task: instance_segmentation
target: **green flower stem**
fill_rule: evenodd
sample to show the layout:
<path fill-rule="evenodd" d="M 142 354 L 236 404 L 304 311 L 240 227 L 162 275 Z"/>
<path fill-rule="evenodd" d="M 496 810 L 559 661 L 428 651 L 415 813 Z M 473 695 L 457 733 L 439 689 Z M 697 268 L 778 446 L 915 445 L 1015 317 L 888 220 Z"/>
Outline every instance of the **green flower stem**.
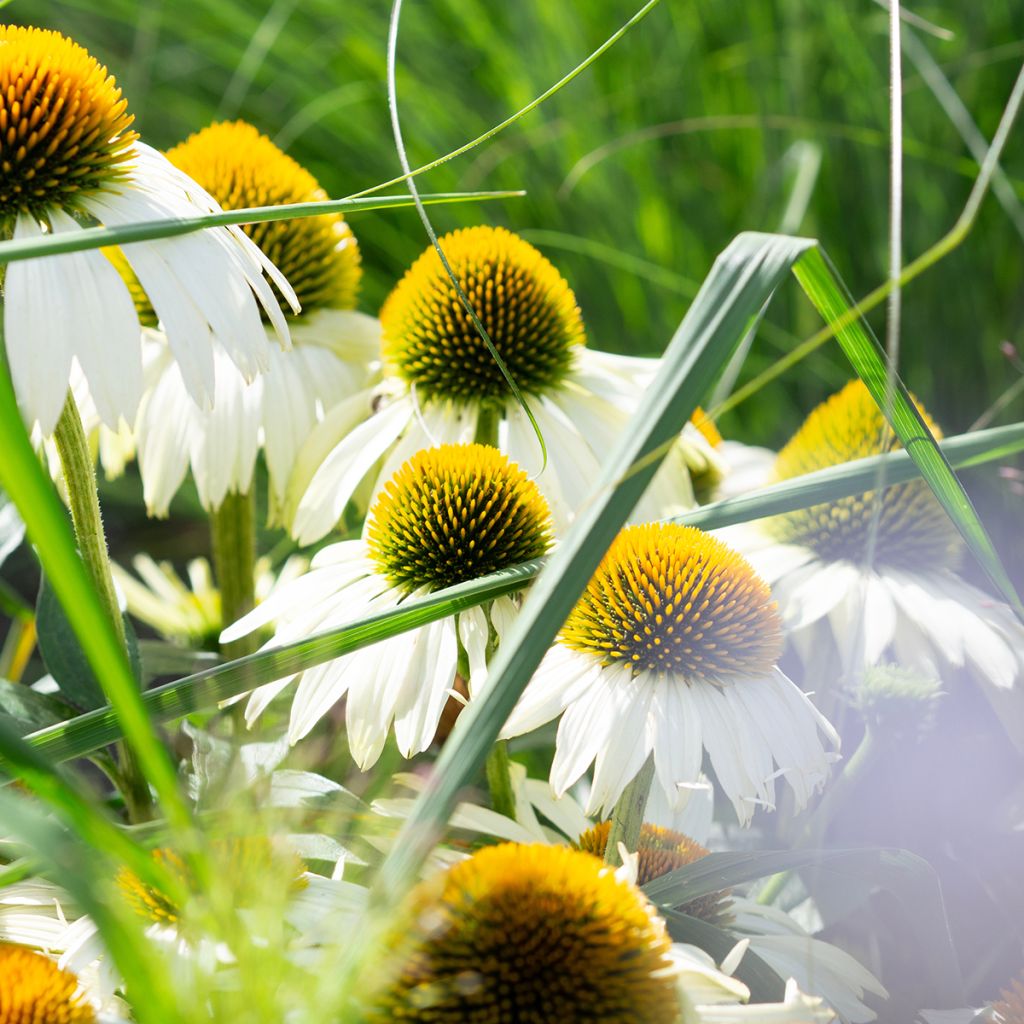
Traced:
<path fill-rule="evenodd" d="M 516 817 L 516 802 L 510 774 L 510 761 L 506 740 L 497 740 L 486 760 L 485 769 L 493 810 L 512 819 Z"/>
<path fill-rule="evenodd" d="M 622 863 L 619 851 L 619 843 L 623 844 L 631 852 L 637 850 L 645 810 L 654 773 L 654 755 L 650 755 L 634 779 L 627 785 L 616 804 L 612 814 L 610 830 L 605 851 L 605 863 L 616 868 Z"/>
<path fill-rule="evenodd" d="M 124 622 L 115 591 L 101 514 L 93 460 L 77 406 L 70 391 L 55 428 L 54 439 L 61 462 L 78 549 L 103 609 L 113 626 L 118 643 L 129 654 Z M 130 820 L 137 822 L 149 820 L 153 815 L 153 804 L 148 783 L 134 753 L 128 745 L 121 743 L 118 749 L 119 777 Z"/>
<path fill-rule="evenodd" d="M 255 562 L 256 558 L 255 491 L 251 490 L 247 495 L 232 493 L 227 495 L 221 505 L 210 513 L 210 527 L 215 576 L 220 593 L 222 625 L 227 626 L 252 610 L 255 605 Z M 222 655 L 230 661 L 255 653 L 259 640 L 256 632 L 221 647 Z"/>
<path fill-rule="evenodd" d="M 793 844 L 793 848 L 807 847 L 813 841 L 820 842 L 830 822 L 850 792 L 856 788 L 865 767 L 870 761 L 876 745 L 872 728 L 867 727 L 861 741 L 851 757 L 846 761 L 842 772 L 834 784 L 827 789 L 814 811 L 809 816 Z M 792 876 L 792 870 L 772 875 L 756 898 L 760 905 L 772 905 Z"/>

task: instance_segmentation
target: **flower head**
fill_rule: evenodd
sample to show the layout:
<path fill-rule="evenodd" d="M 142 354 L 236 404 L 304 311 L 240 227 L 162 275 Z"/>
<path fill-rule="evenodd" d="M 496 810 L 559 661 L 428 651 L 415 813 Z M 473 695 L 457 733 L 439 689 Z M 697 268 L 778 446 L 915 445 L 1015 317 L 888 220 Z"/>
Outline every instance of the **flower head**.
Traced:
<path fill-rule="evenodd" d="M 682 833 L 649 823 L 643 823 L 637 845 L 637 873 L 636 884 L 642 886 L 656 878 L 700 860 L 710 853 L 708 849 Z M 728 919 L 728 906 L 729 890 L 701 897 L 675 908 L 682 912 L 712 923 L 722 923 Z M 581 834 L 577 842 L 578 847 L 604 859 L 612 822 L 606 820 Z"/>
<path fill-rule="evenodd" d="M 80 197 L 122 180 L 133 156 L 132 146 L 139 136 L 129 128 L 133 120 L 114 78 L 83 47 L 55 31 L 11 25 L 0 26 L 0 124 L 3 134 L 2 179 L 0 183 L 0 223 L 23 211 L 37 215 L 52 205 L 74 209 Z"/>
<path fill-rule="evenodd" d="M 698 782 L 704 748 L 742 823 L 750 822 L 755 804 L 774 806 L 774 778 L 781 773 L 791 784 L 801 805 L 827 776 L 829 760 L 818 733 L 838 746 L 838 734 L 775 664 L 782 647 L 779 616 L 766 586 L 739 554 L 697 529 L 670 524 L 627 526 L 613 543 L 505 726 L 507 737 L 527 732 L 562 713 L 550 779 L 556 794 L 563 794 L 593 761 L 595 768 L 588 813 L 609 809 L 652 752 L 658 779 L 671 808 L 679 807 L 688 787 Z"/>
<path fill-rule="evenodd" d="M 877 563 L 909 568 L 944 566 L 955 568 L 962 545 L 955 527 L 924 481 L 918 480 L 885 489 L 880 497 L 872 491 L 779 516 L 770 523 L 779 541 L 811 548 L 821 558 L 859 560 L 866 550 L 877 501 L 881 506 L 874 552 Z M 856 379 L 816 408 L 776 458 L 776 477 L 782 481 L 855 459 L 883 453 L 898 447 L 877 404 L 861 380 Z M 921 410 L 933 434 L 942 436 L 936 424 Z"/>
<path fill-rule="evenodd" d="M 481 850 L 435 879 L 424 882 L 411 894 L 394 943 L 398 968 L 375 1000 L 376 1019 L 445 1022 L 483 1022 L 533 1020 L 600 1020 L 609 1024 L 671 1021 L 678 1011 L 665 928 L 634 885 L 619 879 L 590 854 L 555 846 L 506 844 Z"/>
<path fill-rule="evenodd" d="M 94 222 L 110 228 L 153 220 L 180 220 L 221 211 L 211 196 L 136 137 L 126 103 L 112 76 L 80 46 L 55 31 L 0 25 L 0 233 L 26 241 L 50 235 L 72 235 Z M 66 398 L 76 362 L 84 374 L 99 416 L 109 428 L 134 419 L 143 388 L 140 317 L 128 287 L 104 251 L 87 250 L 14 261 L 7 267 L 4 296 L 5 343 L 18 399 L 28 423 L 51 435 Z M 209 404 L 213 387 L 213 342 L 218 342 L 244 375 L 251 377 L 266 367 L 269 345 L 256 307 L 259 300 L 283 345 L 289 345 L 288 329 L 266 274 L 291 306 L 296 298 L 286 279 L 239 227 L 219 227 L 196 233 L 125 244 L 120 252 L 163 325 L 188 390 L 199 404 Z"/>
<path fill-rule="evenodd" d="M 371 382 L 380 352 L 379 323 L 354 309 L 361 274 L 360 251 L 355 237 L 340 213 L 245 225 L 244 232 L 286 273 L 302 305 L 302 313 L 291 322 L 292 350 L 271 352 L 268 373 L 248 381 L 223 353 L 216 356 L 216 392 L 213 410 L 199 409 L 191 399 L 166 345 L 159 337 L 150 342 L 155 378 L 138 417 L 139 461 L 147 506 L 153 515 L 166 515 L 171 499 L 190 468 L 204 507 L 219 508 L 228 493 L 249 493 L 259 448 L 264 450 L 269 474 L 271 518 L 277 514 L 300 447 L 320 420 Z M 226 209 L 308 202 L 327 198 L 314 176 L 248 123 L 213 123 L 167 152 L 172 164 L 195 179 Z"/>
<path fill-rule="evenodd" d="M 78 980 L 74 974 L 61 968 L 45 955 L 23 947 L 0 942 L 0 1024 L 92 1024 L 96 1019 L 95 1011 L 81 990 Z"/>
<path fill-rule="evenodd" d="M 757 677 L 771 671 L 782 652 L 781 622 L 768 587 L 741 556 L 719 540 L 695 528 L 670 524 L 650 524 L 624 529 L 614 541 L 563 628 L 561 638 L 566 647 L 601 658 L 604 664 L 623 663 L 639 671 L 672 672 L 693 681 L 716 682 L 724 678 Z"/>
<path fill-rule="evenodd" d="M 561 384 L 570 368 L 575 350 L 584 340 L 582 318 L 574 296 L 561 274 L 537 249 L 506 229 L 483 226 L 451 232 L 439 242 L 462 289 L 514 380 L 526 393 L 539 393 Z M 388 298 L 381 311 L 385 363 L 425 399 L 436 397 L 465 402 L 507 401 L 509 386 L 461 301 L 435 249 L 431 246 L 418 258 Z"/>
<path fill-rule="evenodd" d="M 220 877 L 233 887 L 236 905 L 253 905 L 261 889 L 271 879 L 286 881 L 293 889 L 304 887 L 304 864 L 294 853 L 280 849 L 266 835 L 251 835 L 215 840 L 211 845 L 211 852 Z M 116 883 L 128 904 L 142 917 L 155 924 L 179 926 L 185 911 L 171 896 L 147 883 L 128 868 L 122 866 L 116 877 Z M 153 850 L 151 856 L 179 884 L 182 891 L 189 893 L 197 892 L 197 884 L 190 868 L 183 858 L 173 849 L 161 847 Z"/>
<path fill-rule="evenodd" d="M 543 555 L 551 543 L 550 513 L 538 489 L 526 474 L 493 447 L 475 445 L 448 445 L 421 451 L 399 469 L 376 500 L 367 521 L 366 536 L 370 557 L 384 576 L 399 587 L 439 589 L 482 576 Z"/>
<path fill-rule="evenodd" d="M 462 443 L 419 452 L 400 465 L 374 504 L 361 539 L 330 545 L 314 556 L 309 573 L 285 586 L 220 636 L 225 643 L 271 621 L 277 621 L 273 643 L 281 643 L 398 606 L 401 602 L 543 555 L 551 543 L 550 513 L 535 484 L 503 454 L 487 446 Z M 289 738 L 293 743 L 307 734 L 341 697 L 346 697 L 347 740 L 353 756 L 364 771 L 378 759 L 393 720 L 399 750 L 407 757 L 426 749 L 434 739 L 442 712 L 455 684 L 461 646 L 469 672 L 467 682 L 470 695 L 483 683 L 489 654 L 513 620 L 518 606 L 512 597 L 502 596 L 484 606 L 474 607 L 302 673 L 292 706 Z M 246 716 L 251 722 L 290 681 L 291 677 L 259 688 L 250 699 Z"/>
<path fill-rule="evenodd" d="M 324 200 L 328 197 L 313 175 L 250 124 L 240 121 L 215 123 L 194 134 L 165 154 L 171 163 L 201 185 L 226 210 Z M 360 255 L 357 241 L 341 214 L 263 222 L 244 226 L 244 230 L 289 280 L 305 313 L 323 306 L 347 309 L 354 308 L 361 274 Z"/>

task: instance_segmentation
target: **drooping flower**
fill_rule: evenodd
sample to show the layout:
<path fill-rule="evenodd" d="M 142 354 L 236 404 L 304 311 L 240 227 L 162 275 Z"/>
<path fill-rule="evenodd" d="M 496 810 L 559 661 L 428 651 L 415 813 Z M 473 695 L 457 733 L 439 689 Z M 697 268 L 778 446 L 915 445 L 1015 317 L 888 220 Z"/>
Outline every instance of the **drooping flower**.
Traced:
<path fill-rule="evenodd" d="M 543 555 L 551 542 L 550 513 L 536 485 L 505 456 L 491 447 L 475 445 L 448 445 L 420 452 L 401 466 L 374 501 L 361 539 L 327 546 L 313 558 L 310 572 L 283 588 L 221 635 L 222 642 L 230 642 L 271 621 L 277 622 L 272 644 L 281 644 L 401 605 L 403 601 L 491 573 Z M 292 704 L 289 738 L 297 742 L 341 697 L 346 696 L 347 739 L 354 759 L 364 771 L 378 759 L 393 720 L 399 749 L 406 758 L 429 747 L 455 680 L 460 642 L 467 655 L 470 696 L 481 683 L 493 634 L 499 642 L 517 611 L 513 597 L 496 598 L 487 609 L 478 606 L 303 672 Z M 251 722 L 296 676 L 291 676 L 259 688 L 250 699 L 246 714 Z"/>
<path fill-rule="evenodd" d="M 811 675 L 825 687 L 832 678 L 856 681 L 866 667 L 893 660 L 928 677 L 944 678 L 950 668 L 970 667 L 1013 737 L 1024 744 L 1024 687 L 1024 629 L 1008 608 L 957 574 L 963 547 L 956 529 L 923 480 L 887 487 L 880 495 L 870 492 L 725 531 L 771 584 L 789 635 Z M 781 480 L 899 447 L 887 432 L 884 418 L 863 383 L 856 379 L 816 408 L 776 458 L 772 479 Z M 871 562 L 866 565 L 871 531 L 875 530 Z"/>
<path fill-rule="evenodd" d="M 165 339 L 156 332 L 149 335 L 154 380 L 141 407 L 137 428 L 140 466 L 147 506 L 152 514 L 163 516 L 190 467 L 204 507 L 218 507 L 228 493 L 250 491 L 258 451 L 262 448 L 267 461 L 272 510 L 280 506 L 297 453 L 316 423 L 330 410 L 371 382 L 380 344 L 379 321 L 354 310 L 361 273 L 359 249 L 355 237 L 340 214 L 249 224 L 243 230 L 289 278 L 302 307 L 302 314 L 290 322 L 293 349 L 270 352 L 268 372 L 249 381 L 222 350 L 215 352 L 215 399 L 212 408 L 201 408 L 193 401 Z M 168 161 L 202 185 L 226 209 L 316 201 L 327 198 L 315 177 L 246 122 L 212 124 L 167 152 Z"/>
<path fill-rule="evenodd" d="M 370 1019 L 445 1022 L 508 1022 L 526 1020 L 593 1020 L 658 1024 L 676 1019 L 679 1011 L 669 941 L 663 924 L 637 889 L 588 854 L 557 846 L 504 844 L 482 850 L 415 889 L 401 911 L 369 1011 Z"/>
<path fill-rule="evenodd" d="M 19 241 L 74 232 L 95 223 L 111 227 L 152 220 L 174 220 L 221 212 L 211 195 L 137 138 L 126 103 L 112 76 L 80 45 L 52 30 L 0 25 L 0 113 L 4 134 L 4 171 L 0 189 L 0 233 Z M 26 421 L 49 436 L 64 405 L 75 364 L 83 371 L 101 420 L 112 429 L 134 417 L 143 389 L 141 326 L 129 291 L 109 258 L 97 249 L 11 262 L 4 283 L 5 344 L 16 392 Z M 122 253 L 152 301 L 188 391 L 200 404 L 209 405 L 214 391 L 214 340 L 247 378 L 267 368 L 271 350 L 257 308 L 262 305 L 282 345 L 289 345 L 288 329 L 267 275 L 290 304 L 297 302 L 285 278 L 239 227 L 228 227 L 124 245 Z"/>
<path fill-rule="evenodd" d="M 657 361 L 598 352 L 586 346 L 582 318 L 573 293 L 560 273 L 538 250 L 504 228 L 478 227 L 446 234 L 440 242 L 453 271 L 507 369 L 527 399 L 547 443 L 548 463 L 544 470 L 535 432 L 465 308 L 433 247 L 421 254 L 382 307 L 384 382 L 316 431 L 302 452 L 289 488 L 291 530 L 300 543 L 310 543 L 330 532 L 363 479 L 374 479 L 373 493 L 416 451 L 433 445 L 479 441 L 495 444 L 535 476 L 559 527 L 569 520 L 595 479 L 602 459 L 621 433 L 656 368 Z M 693 504 L 688 475 L 681 454 L 674 448 L 640 507 L 652 518 L 673 513 Z"/>
<path fill-rule="evenodd" d="M 652 752 L 658 781 L 670 804 L 680 802 L 680 787 L 697 782 L 705 748 L 719 781 L 742 823 L 749 823 L 756 804 L 775 806 L 775 776 L 784 776 L 801 807 L 829 774 L 830 757 L 821 738 L 838 747 L 836 731 L 776 665 L 782 646 L 781 620 L 767 588 L 744 559 L 720 541 L 693 528 L 667 524 L 626 527 L 615 540 L 504 728 L 506 737 L 526 733 L 561 714 L 550 781 L 560 795 L 592 764 L 596 765 L 587 813 L 610 809 Z"/>

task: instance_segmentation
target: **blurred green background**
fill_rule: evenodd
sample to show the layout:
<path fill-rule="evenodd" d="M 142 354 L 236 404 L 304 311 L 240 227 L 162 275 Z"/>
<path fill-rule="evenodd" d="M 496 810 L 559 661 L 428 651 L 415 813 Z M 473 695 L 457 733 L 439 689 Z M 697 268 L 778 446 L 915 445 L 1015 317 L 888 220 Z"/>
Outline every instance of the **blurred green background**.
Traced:
<path fill-rule="evenodd" d="M 872 0 L 663 0 L 663 4 L 589 71 L 498 139 L 419 179 L 424 190 L 524 188 L 526 199 L 433 210 L 438 231 L 482 221 L 507 224 L 541 246 L 570 278 L 596 347 L 654 355 L 664 347 L 717 253 L 741 230 L 786 231 L 819 237 L 855 295 L 861 296 L 886 278 L 888 157 L 887 11 Z M 145 141 L 166 148 L 215 119 L 244 117 L 310 168 L 333 197 L 359 191 L 400 173 L 386 110 L 385 53 L 389 4 L 304 0 L 45 0 L 17 0 L 4 12 L 11 19 L 58 28 L 80 40 L 120 78 Z M 899 751 L 864 790 L 885 795 L 885 807 L 867 797 L 834 841 L 909 846 L 929 857 L 943 877 L 969 993 L 976 1006 L 1024 962 L 1024 849 L 1006 836 L 1006 822 L 1024 817 L 1019 758 L 1002 745 L 987 707 L 952 702 L 925 748 Z M 531 101 L 603 41 L 635 11 L 632 0 L 407 0 L 400 34 L 398 88 L 405 136 L 414 166 L 456 148 Z M 1018 127 L 1002 161 L 1010 185 L 1003 205 L 990 196 L 968 241 L 904 292 L 901 370 L 909 385 L 950 433 L 966 429 L 1022 375 L 1000 346 L 1021 343 L 1024 308 L 1024 143 Z M 978 168 L 923 70 L 926 57 L 960 98 L 986 139 L 992 137 L 1024 56 L 1024 5 L 1018 0 L 952 0 L 913 4 L 913 13 L 938 28 L 905 27 L 914 40 L 905 56 L 905 248 L 908 259 L 925 250 L 953 226 Z M 851 375 L 831 344 L 724 417 L 725 435 L 777 446 L 817 402 Z M 352 218 L 364 255 L 363 309 L 372 312 L 427 240 L 413 211 L 393 211 Z M 1018 585 L 1024 582 L 1019 466 L 972 473 L 967 481 Z M 872 965 L 880 951 L 894 999 L 882 1019 L 906 1023 L 928 994 L 914 991 L 915 953 L 901 942 L 898 914 L 883 904 L 857 942 Z M 738 380 L 749 380 L 821 325 L 792 284 L 777 297 Z M 116 522 L 114 542 L 119 549 L 202 546 L 203 528 Z M 1010 403 L 996 422 L 1022 419 L 1024 401 Z"/>

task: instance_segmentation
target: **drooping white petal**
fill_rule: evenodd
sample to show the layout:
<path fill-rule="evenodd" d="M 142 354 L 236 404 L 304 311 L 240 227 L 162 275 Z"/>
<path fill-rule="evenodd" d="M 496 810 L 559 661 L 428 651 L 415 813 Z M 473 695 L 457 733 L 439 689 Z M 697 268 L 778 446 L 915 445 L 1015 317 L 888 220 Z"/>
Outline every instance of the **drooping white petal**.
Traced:
<path fill-rule="evenodd" d="M 407 758 L 428 748 L 433 740 L 456 673 L 458 652 L 455 628 L 451 620 L 440 620 L 418 631 L 424 639 L 423 654 L 425 672 L 420 675 L 420 692 L 410 707 L 396 711 L 395 733 L 400 752 Z"/>
<path fill-rule="evenodd" d="M 694 784 L 699 778 L 703 752 L 702 728 L 698 704 L 690 699 L 689 686 L 683 679 L 663 674 L 654 688 L 652 714 L 657 725 L 654 752 L 656 777 L 671 809 L 675 810 L 686 802 L 687 790 L 680 788 L 680 784 Z"/>
<path fill-rule="evenodd" d="M 395 442 L 410 420 L 411 408 L 407 400 L 400 400 L 388 406 L 368 419 L 362 421 L 341 438 L 325 456 L 317 461 L 318 467 L 297 504 L 291 531 L 300 544 L 309 544 L 321 538 L 335 526 L 357 487 L 374 465 Z M 314 450 L 322 447 L 325 437 L 338 428 L 334 417 L 328 416 L 306 442 Z M 350 420 L 355 409 L 346 404 L 337 408 L 341 415 Z"/>

